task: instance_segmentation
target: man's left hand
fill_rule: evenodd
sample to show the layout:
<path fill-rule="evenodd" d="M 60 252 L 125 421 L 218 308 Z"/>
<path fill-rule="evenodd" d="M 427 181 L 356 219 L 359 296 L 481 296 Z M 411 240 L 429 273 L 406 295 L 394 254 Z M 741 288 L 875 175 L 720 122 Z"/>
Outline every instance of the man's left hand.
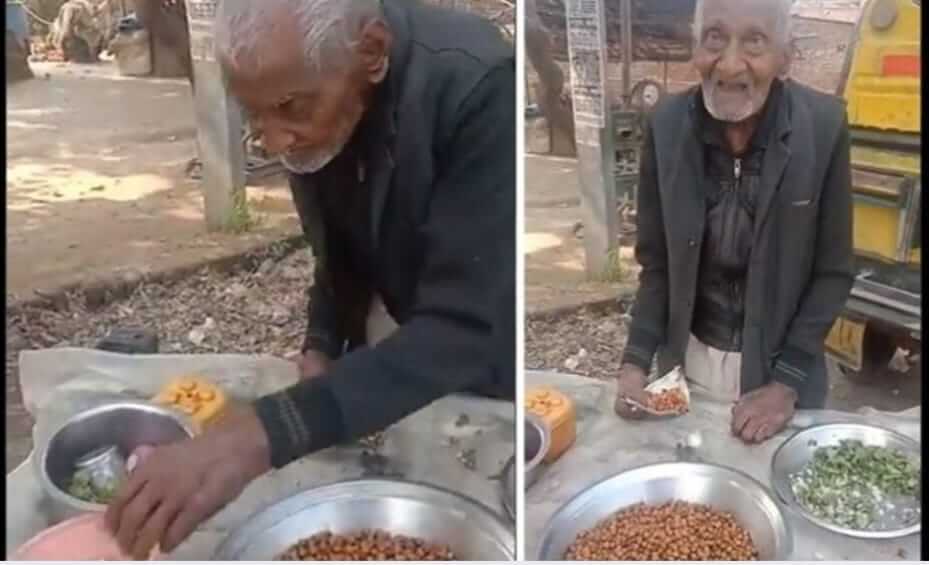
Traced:
<path fill-rule="evenodd" d="M 733 434 L 740 438 L 747 443 L 761 443 L 783 430 L 794 415 L 797 392 L 784 384 L 773 382 L 743 396 L 732 409 L 732 421 L 731 425 Z"/>
<path fill-rule="evenodd" d="M 270 452 L 267 435 L 254 412 L 249 409 L 238 411 L 194 439 L 155 448 L 143 457 L 106 511 L 105 520 L 107 527 L 114 533 L 121 548 L 138 560 L 146 560 L 157 544 L 164 553 L 173 551 L 200 525 L 238 496 L 250 482 L 270 469 Z"/>

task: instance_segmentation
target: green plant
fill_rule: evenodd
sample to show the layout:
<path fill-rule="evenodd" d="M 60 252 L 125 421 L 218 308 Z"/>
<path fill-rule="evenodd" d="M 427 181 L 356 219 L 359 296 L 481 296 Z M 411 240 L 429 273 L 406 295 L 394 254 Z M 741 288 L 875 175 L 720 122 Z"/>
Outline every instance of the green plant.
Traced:
<path fill-rule="evenodd" d="M 621 257 L 620 248 L 616 247 L 608 252 L 606 264 L 600 277 L 603 282 L 622 282 L 626 280 L 630 274 L 630 270 Z"/>
<path fill-rule="evenodd" d="M 245 190 L 235 192 L 233 199 L 233 207 L 225 226 L 225 231 L 236 234 L 245 233 L 254 229 L 260 225 L 262 221 L 262 217 L 251 212 L 249 206 Z"/>

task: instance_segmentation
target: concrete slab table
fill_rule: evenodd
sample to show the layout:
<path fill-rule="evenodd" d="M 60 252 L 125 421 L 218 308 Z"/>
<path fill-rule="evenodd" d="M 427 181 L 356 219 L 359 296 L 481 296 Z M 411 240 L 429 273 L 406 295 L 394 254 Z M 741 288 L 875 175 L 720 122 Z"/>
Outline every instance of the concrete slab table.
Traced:
<path fill-rule="evenodd" d="M 537 559 L 544 527 L 555 512 L 572 497 L 599 481 L 628 469 L 654 463 L 677 461 L 676 445 L 700 445 L 692 453 L 703 462 L 720 464 L 745 472 L 770 489 L 770 464 L 776 448 L 799 428 L 821 423 L 840 422 L 864 422 L 895 430 L 919 441 L 920 411 L 918 407 L 905 413 L 891 414 L 865 409 L 858 413 L 844 413 L 832 411 L 801 411 L 791 427 L 762 445 L 748 446 L 730 434 L 729 427 L 730 407 L 694 396 L 690 413 L 671 420 L 630 422 L 620 419 L 613 411 L 616 383 L 557 373 L 529 371 L 526 377 L 526 386 L 551 385 L 574 399 L 578 415 L 576 444 L 556 462 L 543 470 L 539 480 L 525 494 L 526 558 Z M 918 560 L 920 553 L 919 534 L 893 540 L 861 540 L 833 533 L 811 524 L 801 516 L 785 509 L 794 532 L 794 560 Z"/>

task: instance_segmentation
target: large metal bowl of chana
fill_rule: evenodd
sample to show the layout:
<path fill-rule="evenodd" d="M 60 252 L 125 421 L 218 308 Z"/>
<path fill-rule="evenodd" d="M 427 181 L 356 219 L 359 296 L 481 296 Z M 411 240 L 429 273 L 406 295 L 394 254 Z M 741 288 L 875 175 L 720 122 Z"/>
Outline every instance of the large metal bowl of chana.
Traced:
<path fill-rule="evenodd" d="M 625 471 L 594 484 L 576 495 L 555 512 L 544 530 L 535 558 L 539 560 L 717 560 L 722 556 L 746 554 L 741 560 L 789 560 L 793 549 L 792 532 L 783 512 L 771 494 L 758 482 L 740 471 L 717 465 L 701 463 L 676 462 L 649 465 Z"/>
<path fill-rule="evenodd" d="M 213 558 L 224 561 L 323 560 L 357 560 L 377 556 L 371 552 L 383 543 L 385 553 L 394 552 L 400 544 L 413 552 L 407 558 L 418 560 L 445 559 L 472 561 L 507 561 L 515 559 L 515 541 L 511 526 L 499 515 L 475 500 L 434 486 L 398 480 L 378 479 L 359 479 L 311 489 L 287 498 L 253 515 L 223 541 Z M 400 557 L 387 555 L 381 560 L 402 560 L 403 552 Z"/>

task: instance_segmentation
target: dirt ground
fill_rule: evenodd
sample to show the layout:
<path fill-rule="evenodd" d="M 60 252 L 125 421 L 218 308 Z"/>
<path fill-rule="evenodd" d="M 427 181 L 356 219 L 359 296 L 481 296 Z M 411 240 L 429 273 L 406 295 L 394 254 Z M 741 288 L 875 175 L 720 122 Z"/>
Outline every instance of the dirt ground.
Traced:
<path fill-rule="evenodd" d="M 527 313 L 563 308 L 611 298 L 634 290 L 634 277 L 630 275 L 623 280 L 612 282 L 588 282 L 585 271 L 583 240 L 575 234 L 575 227 L 580 218 L 580 201 L 575 159 L 533 155 L 525 155 L 525 232 L 522 243 L 525 262 L 525 303 Z M 631 258 L 632 249 L 622 249 L 623 255 Z"/>
<path fill-rule="evenodd" d="M 69 285 L 113 277 L 134 277 L 146 273 L 163 271 L 245 251 L 300 231 L 284 181 L 280 178 L 264 187 L 248 187 L 250 207 L 259 219 L 257 227 L 241 235 L 207 233 L 202 214 L 202 199 L 197 182 L 184 178 L 185 165 L 195 154 L 195 130 L 189 84 L 181 80 L 138 79 L 119 77 L 112 62 L 86 66 L 60 63 L 31 63 L 37 78 L 7 88 L 7 301 L 31 297 L 36 290 L 48 292 Z"/>

